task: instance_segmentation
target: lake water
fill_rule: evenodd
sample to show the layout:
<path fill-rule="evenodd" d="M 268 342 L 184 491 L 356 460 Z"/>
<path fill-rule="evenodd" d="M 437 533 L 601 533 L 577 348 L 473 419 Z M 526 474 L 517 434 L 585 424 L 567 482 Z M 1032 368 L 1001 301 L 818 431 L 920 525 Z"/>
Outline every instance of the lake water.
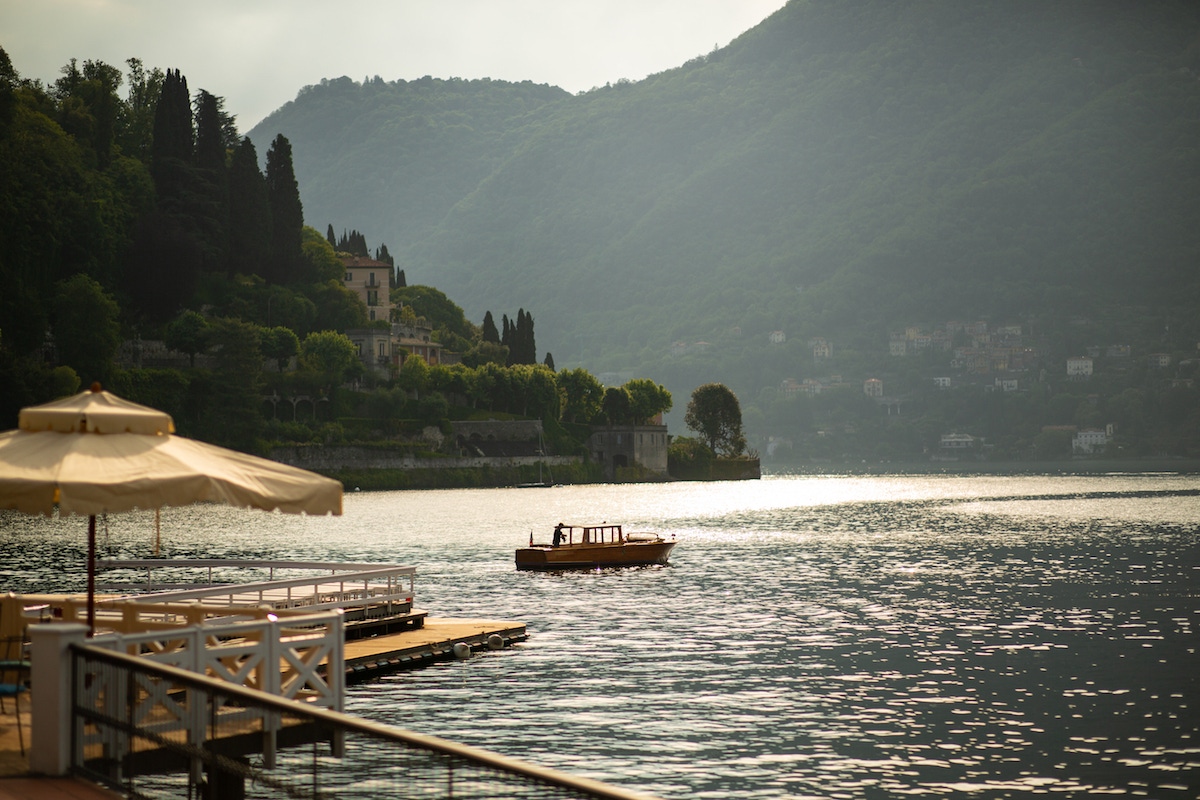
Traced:
<path fill-rule="evenodd" d="M 527 624 L 530 641 L 507 650 L 395 675 L 349 689 L 348 712 L 669 798 L 830 798 L 1095 796 L 1193 798 L 1200 784 L 1200 476 L 1126 474 L 1098 476 L 783 476 L 748 482 L 349 494 L 341 518 L 306 518 L 217 508 L 165 510 L 162 525 L 165 556 L 285 558 L 403 563 L 417 566 L 416 605 L 433 615 L 512 620 Z M 675 536 L 679 542 L 667 567 L 555 574 L 515 572 L 512 552 L 534 532 L 544 541 L 557 521 L 578 524 L 606 521 Z M 80 591 L 86 523 L 0 514 L 0 591 Z M 100 539 L 105 557 L 145 557 L 153 545 L 153 514 L 112 516 Z"/>

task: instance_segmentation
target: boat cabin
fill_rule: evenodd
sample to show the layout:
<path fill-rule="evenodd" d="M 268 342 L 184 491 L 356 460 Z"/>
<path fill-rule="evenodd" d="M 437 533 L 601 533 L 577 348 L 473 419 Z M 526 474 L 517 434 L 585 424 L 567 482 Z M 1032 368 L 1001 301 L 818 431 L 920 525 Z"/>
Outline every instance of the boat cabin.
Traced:
<path fill-rule="evenodd" d="M 609 543 L 616 544 L 626 541 L 621 525 L 573 526 L 563 525 L 560 529 L 562 536 L 560 545 Z"/>

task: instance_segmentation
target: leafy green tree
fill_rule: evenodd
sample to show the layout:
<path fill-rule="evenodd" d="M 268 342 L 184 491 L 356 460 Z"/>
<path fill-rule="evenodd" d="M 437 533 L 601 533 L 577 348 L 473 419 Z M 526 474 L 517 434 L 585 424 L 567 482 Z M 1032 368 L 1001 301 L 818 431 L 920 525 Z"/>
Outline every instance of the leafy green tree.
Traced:
<path fill-rule="evenodd" d="M 487 341 L 480 341 L 462 354 L 462 361 L 465 365 L 475 368 L 490 363 L 502 366 L 506 365 L 508 361 L 508 349 L 501 344 Z"/>
<path fill-rule="evenodd" d="M 605 392 L 603 385 L 589 372 L 584 367 L 560 371 L 556 375 L 556 382 L 562 395 L 562 419 L 567 422 L 589 423 L 599 415 Z"/>
<path fill-rule="evenodd" d="M 165 326 L 163 332 L 164 342 L 168 348 L 189 355 L 190 364 L 194 369 L 196 355 L 204 352 L 209 348 L 212 335 L 208 321 L 200 313 L 190 310 L 186 310 Z"/>
<path fill-rule="evenodd" d="M 461 307 L 456 304 L 442 291 L 430 286 L 420 285 L 413 285 L 395 289 L 390 292 L 390 298 L 395 305 L 411 308 L 416 315 L 425 319 L 427 324 L 442 336 L 443 342 L 447 333 L 465 340 L 472 340 L 479 337 L 479 331 L 467 319 Z"/>
<path fill-rule="evenodd" d="M 315 328 L 327 330 L 343 330 L 366 327 L 368 323 L 366 307 L 359 296 L 345 287 L 340 281 L 330 280 L 310 286 L 308 295 L 316 306 L 317 314 Z"/>
<path fill-rule="evenodd" d="M 677 478 L 707 478 L 710 474 L 710 465 L 715 456 L 711 449 L 697 439 L 689 437 L 673 437 L 668 447 L 668 473 Z"/>
<path fill-rule="evenodd" d="M 126 59 L 127 71 L 126 81 L 128 88 L 126 98 L 119 110 L 119 118 L 117 144 L 124 153 L 148 163 L 150 162 L 156 104 L 161 92 L 165 76 L 161 69 L 155 68 L 147 72 L 139 58 Z"/>
<path fill-rule="evenodd" d="M 746 442 L 742 427 L 742 414 L 736 395 L 724 385 L 719 383 L 707 383 L 694 390 L 685 414 L 685 425 L 697 433 L 709 449 L 720 455 L 734 457 L 741 455 L 745 451 Z"/>
<path fill-rule="evenodd" d="M 305 282 L 323 284 L 333 280 L 340 285 L 343 275 L 343 264 L 337 253 L 320 234 L 318 231 L 308 226 L 304 226 L 301 231 L 303 269 L 298 277 Z"/>
<path fill-rule="evenodd" d="M 449 402 L 440 392 L 432 392 L 421 398 L 418 403 L 418 415 L 420 419 L 428 424 L 435 424 L 446 418 L 449 412 Z"/>
<path fill-rule="evenodd" d="M 230 318 L 220 318 L 210 321 L 210 333 L 217 367 L 210 373 L 202 372 L 194 384 L 198 394 L 207 400 L 200 414 L 200 429 L 207 440 L 233 448 L 252 452 L 257 450 L 257 441 L 263 426 L 261 402 L 263 355 L 261 347 L 262 329 L 252 323 Z"/>
<path fill-rule="evenodd" d="M 62 70 L 63 76 L 56 81 L 54 89 L 58 105 L 58 120 L 63 129 L 79 142 L 90 155 L 90 163 L 101 169 L 106 168 L 112 158 L 119 110 L 121 105 L 117 91 L 123 80 L 119 70 L 100 61 L 85 61 L 81 72 L 73 58 Z"/>
<path fill-rule="evenodd" d="M 7 135 L 9 126 L 14 118 L 17 101 L 15 91 L 20 79 L 19 73 L 13 66 L 10 58 L 5 50 L 0 46 L 0 136 Z"/>
<path fill-rule="evenodd" d="M 78 274 L 58 284 L 55 300 L 54 334 L 59 360 L 74 369 L 79 376 L 88 383 L 107 380 L 112 368 L 112 361 L 120 345 L 120 310 L 116 300 L 93 279 L 83 274 Z"/>
<path fill-rule="evenodd" d="M 629 392 L 623 387 L 609 387 L 605 389 L 601 405 L 602 412 L 610 425 L 620 425 L 629 424 L 633 421 L 632 412 L 632 399 Z"/>
<path fill-rule="evenodd" d="M 631 416 L 636 424 L 644 424 L 659 414 L 668 412 L 672 408 L 673 402 L 671 394 L 666 388 L 648 379 L 632 379 L 623 386 L 630 395 L 631 403 Z"/>
<path fill-rule="evenodd" d="M 341 384 L 347 375 L 353 373 L 359 364 L 358 349 L 352 340 L 343 334 L 330 330 L 309 333 L 302 342 L 299 359 L 302 367 L 319 375 L 327 388 L 332 388 Z"/>
<path fill-rule="evenodd" d="M 418 400 L 424 391 L 428 388 L 430 380 L 430 368 L 426 361 L 419 355 L 409 355 L 404 361 L 397 379 L 399 386 L 406 391 L 412 392 Z"/>
<path fill-rule="evenodd" d="M 558 420 L 561 414 L 562 401 L 554 373 L 542 365 L 515 365 L 508 370 L 514 381 L 514 400 L 519 399 L 519 407 L 509 409 L 522 415 L 554 420 Z"/>
<path fill-rule="evenodd" d="M 81 382 L 79 377 L 75 370 L 68 366 L 58 366 L 52 370 L 50 380 L 50 390 L 53 398 L 70 396 L 78 392 Z"/>
<path fill-rule="evenodd" d="M 299 354 L 300 342 L 294 331 L 286 327 L 276 326 L 263 329 L 261 336 L 263 355 L 276 361 L 279 372 L 284 372 L 291 358 Z"/>

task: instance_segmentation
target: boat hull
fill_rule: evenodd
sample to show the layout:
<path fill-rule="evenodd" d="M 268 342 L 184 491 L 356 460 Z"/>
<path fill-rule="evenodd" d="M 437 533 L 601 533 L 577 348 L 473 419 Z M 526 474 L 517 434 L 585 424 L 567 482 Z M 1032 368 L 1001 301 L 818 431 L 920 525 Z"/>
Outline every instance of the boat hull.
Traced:
<path fill-rule="evenodd" d="M 661 541 L 647 542 L 630 542 L 562 545 L 557 547 L 542 545 L 518 549 L 515 556 L 516 569 L 521 570 L 556 570 L 635 566 L 666 564 L 676 541 Z"/>

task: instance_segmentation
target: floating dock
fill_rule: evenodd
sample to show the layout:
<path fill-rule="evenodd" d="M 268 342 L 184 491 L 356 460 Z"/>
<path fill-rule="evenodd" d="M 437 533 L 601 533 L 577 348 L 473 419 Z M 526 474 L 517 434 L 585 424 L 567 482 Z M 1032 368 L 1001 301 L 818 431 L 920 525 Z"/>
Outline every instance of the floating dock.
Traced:
<path fill-rule="evenodd" d="M 363 682 L 381 675 L 426 666 L 435 662 L 466 658 L 476 653 L 501 649 L 526 640 L 528 636 L 525 624 L 507 621 L 439 618 L 425 618 L 422 625 L 396 633 L 347 640 L 344 645 L 344 653 L 347 684 Z"/>

